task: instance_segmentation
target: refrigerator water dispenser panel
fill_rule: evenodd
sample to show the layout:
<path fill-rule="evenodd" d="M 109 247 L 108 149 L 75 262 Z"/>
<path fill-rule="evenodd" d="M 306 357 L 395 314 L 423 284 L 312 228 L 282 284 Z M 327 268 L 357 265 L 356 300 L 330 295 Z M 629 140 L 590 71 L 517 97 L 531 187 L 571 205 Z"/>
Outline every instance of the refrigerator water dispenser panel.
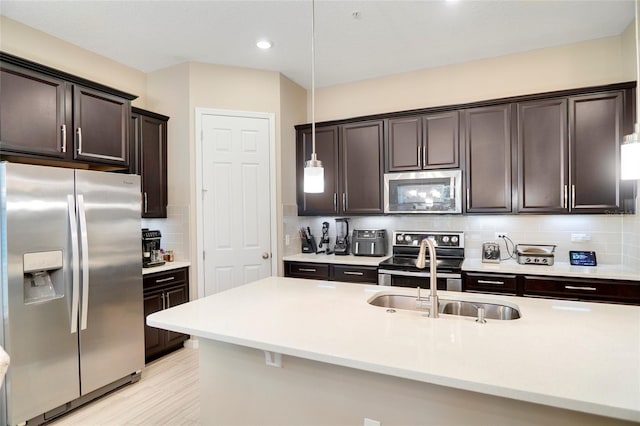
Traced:
<path fill-rule="evenodd" d="M 23 268 L 24 278 L 23 282 L 24 290 L 24 304 L 39 303 L 64 297 L 64 293 L 62 279 L 63 254 L 62 250 L 30 253 L 23 254 Z"/>

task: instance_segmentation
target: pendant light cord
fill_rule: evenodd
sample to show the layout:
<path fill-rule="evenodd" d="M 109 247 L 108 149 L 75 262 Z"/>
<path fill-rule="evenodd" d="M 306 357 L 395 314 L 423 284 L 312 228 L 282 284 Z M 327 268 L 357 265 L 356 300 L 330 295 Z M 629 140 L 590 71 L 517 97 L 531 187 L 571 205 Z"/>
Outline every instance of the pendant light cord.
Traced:
<path fill-rule="evenodd" d="M 315 160 L 317 156 L 316 153 L 316 143 L 315 120 L 315 0 L 312 0 L 312 18 L 311 29 L 312 33 L 311 54 L 312 58 L 311 59 L 311 107 L 312 129 L 312 159 Z"/>

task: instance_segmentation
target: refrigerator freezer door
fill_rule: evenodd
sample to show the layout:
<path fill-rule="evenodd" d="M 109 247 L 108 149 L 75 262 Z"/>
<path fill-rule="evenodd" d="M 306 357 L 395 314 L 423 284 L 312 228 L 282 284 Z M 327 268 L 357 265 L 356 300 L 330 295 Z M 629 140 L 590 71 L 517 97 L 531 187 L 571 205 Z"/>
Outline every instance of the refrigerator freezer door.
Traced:
<path fill-rule="evenodd" d="M 10 424 L 18 424 L 80 396 L 78 376 L 78 334 L 72 332 L 72 267 L 68 195 L 74 195 L 74 174 L 72 170 L 2 162 L 0 166 L 0 202 L 1 280 L 0 307 L 2 323 L 0 330 L 0 344 L 11 356 L 11 364 L 4 382 L 6 420 Z M 49 287 L 46 298 L 29 297 L 30 292 L 40 292 L 43 282 Z M 43 261 L 62 252 L 62 262 Z M 43 271 L 37 272 L 37 262 L 41 262 Z M 32 259 L 26 268 L 29 272 L 25 272 L 25 259 Z"/>
<path fill-rule="evenodd" d="M 144 331 L 141 251 L 140 234 L 141 225 L 140 200 L 140 182 L 138 176 L 81 170 L 76 170 L 76 199 L 80 199 L 78 217 L 80 226 L 81 256 L 81 275 L 88 278 L 83 287 L 82 299 L 88 301 L 80 306 L 81 329 L 84 325 L 82 319 L 86 317 L 86 329 L 80 330 L 80 359 L 81 391 L 83 395 L 142 369 L 144 365 Z M 86 233 L 83 229 L 83 220 L 86 220 Z"/>

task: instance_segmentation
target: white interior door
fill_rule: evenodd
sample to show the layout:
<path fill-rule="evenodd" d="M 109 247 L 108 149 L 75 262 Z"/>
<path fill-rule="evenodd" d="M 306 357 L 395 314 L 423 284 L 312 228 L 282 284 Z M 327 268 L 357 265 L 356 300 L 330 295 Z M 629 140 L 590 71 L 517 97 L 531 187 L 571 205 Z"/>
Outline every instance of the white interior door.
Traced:
<path fill-rule="evenodd" d="M 205 296 L 263 278 L 271 275 L 271 219 L 270 196 L 270 119 L 243 116 L 221 115 L 204 113 L 200 116 L 202 155 L 202 228 L 204 288 Z"/>

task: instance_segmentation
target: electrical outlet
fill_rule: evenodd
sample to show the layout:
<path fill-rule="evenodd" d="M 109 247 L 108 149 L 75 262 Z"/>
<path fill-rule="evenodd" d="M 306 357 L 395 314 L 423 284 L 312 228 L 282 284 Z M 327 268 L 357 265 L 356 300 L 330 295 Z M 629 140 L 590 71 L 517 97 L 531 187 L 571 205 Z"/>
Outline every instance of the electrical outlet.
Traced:
<path fill-rule="evenodd" d="M 495 232 L 494 234 L 494 238 L 497 240 L 501 238 L 503 238 L 508 237 L 507 232 L 502 231 L 500 232 Z"/>
<path fill-rule="evenodd" d="M 379 421 L 367 418 L 364 418 L 364 422 L 363 426 L 381 426 L 381 422 Z"/>

